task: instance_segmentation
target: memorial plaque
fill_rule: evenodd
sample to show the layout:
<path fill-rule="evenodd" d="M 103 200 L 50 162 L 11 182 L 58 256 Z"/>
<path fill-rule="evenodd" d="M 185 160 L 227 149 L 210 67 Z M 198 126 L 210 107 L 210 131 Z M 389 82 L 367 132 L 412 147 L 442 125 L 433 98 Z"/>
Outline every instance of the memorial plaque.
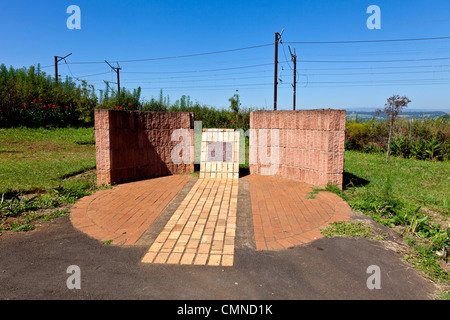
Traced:
<path fill-rule="evenodd" d="M 234 179 L 239 177 L 239 143 L 240 133 L 235 131 L 232 129 L 204 129 L 202 136 L 201 153 L 200 178 Z"/>

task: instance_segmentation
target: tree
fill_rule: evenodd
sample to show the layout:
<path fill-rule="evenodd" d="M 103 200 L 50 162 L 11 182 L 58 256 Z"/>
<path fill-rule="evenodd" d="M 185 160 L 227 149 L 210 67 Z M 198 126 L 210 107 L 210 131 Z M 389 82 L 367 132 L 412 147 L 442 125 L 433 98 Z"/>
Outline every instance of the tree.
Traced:
<path fill-rule="evenodd" d="M 234 113 L 236 118 L 235 119 L 236 123 L 235 125 L 237 129 L 239 126 L 239 114 L 241 105 L 240 98 L 238 92 L 238 90 L 236 90 L 236 92 L 232 97 L 228 99 L 230 103 L 230 108 Z"/>
<path fill-rule="evenodd" d="M 393 130 L 394 123 L 399 114 L 411 101 L 410 99 L 404 96 L 402 98 L 398 95 L 393 95 L 387 99 L 387 104 L 386 102 L 385 107 L 382 111 L 381 109 L 376 110 L 376 114 L 385 113 L 387 121 L 390 121 L 390 127 L 388 141 L 388 147 L 386 157 L 386 163 L 390 162 L 389 161 L 391 148 L 391 142 Z"/>
<path fill-rule="evenodd" d="M 228 99 L 230 103 L 230 108 L 235 114 L 239 113 L 241 104 L 240 101 L 239 95 L 237 89 L 236 92 L 232 97 Z"/>

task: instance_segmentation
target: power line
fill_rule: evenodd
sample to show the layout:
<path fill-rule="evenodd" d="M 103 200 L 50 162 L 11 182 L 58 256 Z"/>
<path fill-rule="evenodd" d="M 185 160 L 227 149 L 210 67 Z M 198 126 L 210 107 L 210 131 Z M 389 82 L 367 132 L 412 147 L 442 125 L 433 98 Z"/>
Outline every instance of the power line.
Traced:
<path fill-rule="evenodd" d="M 173 76 L 168 77 L 148 78 L 134 78 L 122 79 L 125 80 L 154 80 L 169 79 L 190 78 L 194 78 L 203 77 L 206 75 L 199 75 L 195 74 L 197 75 L 193 75 Z M 268 72 L 272 72 L 274 70 L 267 69 L 266 70 L 250 71 L 238 72 L 228 73 L 214 74 L 208 75 L 209 77 L 224 76 L 230 75 L 245 74 L 264 73 Z"/>
<path fill-rule="evenodd" d="M 390 42 L 395 42 L 416 41 L 420 41 L 441 40 L 450 39 L 450 37 L 446 36 L 442 37 L 438 37 L 422 38 L 397 39 L 393 39 L 375 40 L 355 40 L 333 41 L 298 41 L 284 42 L 287 44 L 337 44 L 358 43 L 369 43 Z"/>
<path fill-rule="evenodd" d="M 164 60 L 171 59 L 184 58 L 200 56 L 218 54 L 232 52 L 245 50 L 258 48 L 267 46 L 271 46 L 273 44 L 260 44 L 262 45 L 258 45 L 238 48 L 224 50 L 208 52 L 197 53 L 195 54 L 188 54 L 184 55 L 172 56 L 152 58 L 139 59 L 125 60 L 111 60 L 119 63 L 139 62 L 150 61 Z M 100 64 L 105 62 L 101 61 L 103 62 L 98 61 L 92 61 L 88 62 L 73 62 L 70 64 Z"/>
<path fill-rule="evenodd" d="M 73 74 L 68 64 L 67 63 L 66 61 L 66 65 L 69 71 L 73 78 L 77 81 L 79 81 L 79 79 L 73 75 Z"/>
<path fill-rule="evenodd" d="M 176 56 L 165 57 L 155 58 L 142 59 L 126 60 L 118 61 L 122 63 L 131 62 L 137 62 L 148 61 L 163 60 L 180 58 L 184 58 L 191 57 L 208 55 L 225 53 L 237 51 L 245 50 L 263 47 L 267 46 L 271 46 L 273 44 L 264 44 L 260 45 L 252 46 L 241 48 L 231 49 L 218 51 L 201 53 Z"/>
<path fill-rule="evenodd" d="M 393 79 L 373 80 L 368 80 L 348 81 L 321 81 L 307 82 L 310 84 L 341 84 L 362 83 L 380 83 L 378 82 L 387 83 L 403 82 L 420 81 L 446 81 L 450 80 L 450 78 L 441 78 L 437 79 L 429 78 L 425 78 L 423 79 Z"/>
<path fill-rule="evenodd" d="M 310 74 L 299 74 L 305 76 L 305 75 L 312 76 L 332 76 L 337 75 L 335 76 L 350 75 L 370 75 L 399 74 L 408 74 L 429 73 L 443 73 L 450 72 L 450 70 L 436 70 L 434 71 L 419 71 L 389 72 L 370 72 L 350 73 L 322 73 Z"/>
<path fill-rule="evenodd" d="M 208 79 L 188 80 L 177 80 L 177 78 L 174 79 L 176 80 L 159 81 L 161 80 L 156 81 L 158 79 L 150 79 L 155 81 L 140 81 L 136 83 L 153 83 L 158 82 L 156 83 L 167 82 L 171 82 L 169 83 L 178 82 L 190 82 L 194 83 L 196 82 L 215 81 L 226 81 L 233 80 L 252 79 L 271 78 L 273 77 L 271 76 L 257 76 L 253 77 L 237 77 L 217 79 Z M 122 81 L 127 81 L 127 79 L 122 79 Z M 134 80 L 137 81 L 141 79 L 139 79 Z"/>
<path fill-rule="evenodd" d="M 320 85 L 316 85 L 304 87 L 302 88 L 331 88 L 352 87 L 370 87 L 374 86 L 378 87 L 385 86 L 392 86 L 392 84 L 378 84 L 374 83 L 376 84 L 362 84 L 332 85 L 326 85 L 322 86 Z M 403 86 L 413 86 L 420 85 L 418 86 L 437 85 L 443 85 L 450 84 L 450 82 L 448 81 L 445 81 L 441 82 L 431 82 L 425 83 L 421 82 L 417 83 L 400 83 L 396 85 Z"/>
<path fill-rule="evenodd" d="M 106 74 L 108 74 L 112 71 L 107 71 L 109 72 L 104 72 L 92 74 L 80 76 L 77 78 L 84 78 L 94 76 Z"/>
<path fill-rule="evenodd" d="M 335 70 L 356 70 L 373 69 L 377 70 L 379 69 L 383 69 L 412 68 L 424 68 L 445 67 L 449 67 L 450 65 L 428 65 L 424 66 L 389 66 L 379 67 L 381 66 L 375 67 L 355 67 L 335 68 L 305 68 L 301 70 L 312 71 L 316 71 Z"/>
<path fill-rule="evenodd" d="M 131 78 L 121 79 L 126 81 L 131 80 L 154 80 L 175 79 L 180 79 L 194 78 L 203 77 L 206 75 L 184 75 L 182 76 L 177 76 L 150 78 Z M 258 71 L 240 72 L 231 73 L 215 74 L 207 75 L 210 77 L 225 76 L 230 75 L 245 74 L 262 73 L 273 72 L 273 70 L 262 70 Z M 104 80 L 90 80 L 93 82 L 101 82 Z M 211 79 L 209 80 L 213 81 L 216 79 Z M 192 80 L 195 81 L 195 79 Z"/>
<path fill-rule="evenodd" d="M 344 56 L 346 57 L 358 55 L 356 56 L 365 55 L 363 56 L 373 55 L 378 55 L 376 56 L 388 54 L 393 55 L 413 54 L 424 53 L 431 53 L 444 52 L 446 53 L 450 51 L 450 48 L 435 48 L 437 49 L 419 50 L 410 49 L 404 50 L 393 50 L 387 51 L 385 50 L 381 51 L 377 51 L 373 50 L 369 51 L 345 52 L 337 54 L 338 53 L 328 54 L 320 54 L 315 51 L 309 54 L 307 54 L 305 49 L 303 49 L 302 54 L 303 57 L 307 57 L 311 56 L 318 57 L 340 57 Z M 333 50 L 328 50 L 331 51 Z"/>
<path fill-rule="evenodd" d="M 410 59 L 388 60 L 326 60 L 328 61 L 322 60 L 299 60 L 300 62 L 309 63 L 383 63 L 398 62 L 402 62 L 423 61 L 428 61 L 445 60 L 449 60 L 450 58 L 450 57 L 446 57 L 442 58 L 430 58 L 414 59 Z"/>
<path fill-rule="evenodd" d="M 323 81 L 309 82 L 309 84 L 349 84 L 370 83 L 389 83 L 402 82 L 425 81 L 450 81 L 450 78 L 441 78 L 437 79 L 427 78 L 422 79 L 394 79 L 374 80 L 352 81 Z M 200 88 L 206 88 L 225 87 L 229 87 L 252 86 L 256 86 L 271 85 L 271 83 L 250 83 L 248 84 L 227 84 L 217 85 L 195 86 L 177 86 L 163 87 L 161 88 L 174 89 L 179 89 Z M 160 85 L 159 87 L 155 87 L 141 88 L 144 89 L 158 89 L 162 87 Z"/>
<path fill-rule="evenodd" d="M 189 73 L 208 72 L 223 71 L 227 70 L 231 70 L 249 68 L 271 65 L 273 64 L 271 63 L 268 63 L 264 64 L 251 65 L 235 67 L 223 68 L 215 69 L 199 70 L 179 71 L 159 71 L 152 72 L 138 71 L 134 71 L 122 72 L 124 73 L 145 74 L 164 74 L 169 73 L 173 74 L 180 73 Z"/>
<path fill-rule="evenodd" d="M 322 29 L 327 29 L 348 28 L 360 28 L 362 24 L 356 24 L 354 25 L 343 25 L 327 26 L 313 27 L 315 26 L 287 28 L 289 29 L 287 30 L 301 30 Z M 449 22 L 450 20 L 450 19 L 440 19 L 436 20 L 424 20 L 401 22 L 383 22 L 383 25 L 395 25 L 414 24 L 428 23 L 445 22 Z"/>
<path fill-rule="evenodd" d="M 327 68 L 316 68 L 302 69 L 305 71 L 319 71 L 342 70 L 372 70 L 395 69 L 422 68 L 435 68 L 450 67 L 450 65 L 430 65 L 426 66 L 399 66 L 377 67 L 371 67 Z M 426 71 L 382 72 L 372 72 L 372 71 L 356 73 L 297 73 L 298 75 L 305 76 L 309 75 L 312 76 L 319 75 L 317 76 L 326 75 L 361 75 L 384 74 L 423 73 L 450 72 L 446 70 L 433 70 L 431 71 Z M 140 81 L 141 80 L 155 80 L 178 79 L 184 79 L 193 78 L 204 77 L 205 75 L 194 74 L 196 75 L 181 75 L 165 77 L 137 78 L 126 78 L 121 80 L 127 81 L 134 80 Z M 232 75 L 250 74 L 261 73 L 266 73 L 274 71 L 266 68 L 266 70 L 249 71 L 228 73 L 212 74 L 208 75 L 208 77 L 216 77 Z M 220 80 L 227 80 L 225 79 L 218 79 L 213 78 L 205 80 L 205 81 L 209 80 L 213 81 Z M 239 77 L 233 77 L 232 79 L 242 79 Z M 94 81 L 103 81 L 101 80 L 91 80 Z"/>
<path fill-rule="evenodd" d="M 201 88 L 207 88 L 226 87 L 232 87 L 251 86 L 257 86 L 274 85 L 271 83 L 252 83 L 250 84 L 232 84 L 226 85 L 228 84 L 222 85 L 217 85 L 197 86 L 177 87 L 162 87 L 162 89 L 182 89 Z M 156 89 L 161 89 L 161 87 L 153 87 L 151 88 L 140 88 L 143 89 L 149 90 Z"/>

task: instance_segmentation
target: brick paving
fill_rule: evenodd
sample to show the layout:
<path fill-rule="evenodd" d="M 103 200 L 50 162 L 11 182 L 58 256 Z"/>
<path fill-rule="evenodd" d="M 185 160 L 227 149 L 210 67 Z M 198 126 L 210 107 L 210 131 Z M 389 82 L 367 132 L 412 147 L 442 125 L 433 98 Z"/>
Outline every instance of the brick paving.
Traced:
<path fill-rule="evenodd" d="M 309 197 L 313 189 L 312 185 L 293 180 L 268 176 L 250 175 L 249 180 L 254 229 L 254 235 L 257 250 L 276 250 L 288 248 L 310 242 L 323 236 L 318 230 L 335 221 L 344 221 L 350 219 L 351 209 L 338 195 L 327 192 L 320 192 L 313 195 L 314 199 Z"/>
<path fill-rule="evenodd" d="M 83 198 L 74 205 L 71 210 L 71 221 L 74 226 L 88 235 L 101 241 L 113 240 L 113 244 L 120 245 L 133 245 L 149 227 L 152 223 L 175 196 L 189 180 L 189 175 L 173 175 L 171 176 L 157 178 L 136 182 L 118 185 L 111 188 L 98 191 L 93 194 Z"/>
<path fill-rule="evenodd" d="M 233 266 L 234 257 L 239 179 L 198 179 L 173 213 L 142 259 L 142 263 L 153 263 Z M 313 189 L 311 185 L 294 180 L 270 176 L 248 175 L 250 197 L 244 201 L 251 206 L 254 238 L 257 250 L 280 250 L 307 243 L 322 237 L 320 229 L 335 221 L 350 220 L 351 209 L 341 198 L 332 193 L 322 191 L 309 198 Z M 71 220 L 74 226 L 83 232 L 101 241 L 112 240 L 114 245 L 133 245 L 153 223 L 188 181 L 190 177 L 186 175 L 174 175 L 115 186 L 111 189 L 102 190 L 80 200 L 71 210 Z"/>
<path fill-rule="evenodd" d="M 200 265 L 212 265 L 233 266 L 234 244 L 236 228 L 236 214 L 238 191 L 238 179 L 199 179 L 187 195 L 142 259 L 143 263 L 191 264 Z"/>

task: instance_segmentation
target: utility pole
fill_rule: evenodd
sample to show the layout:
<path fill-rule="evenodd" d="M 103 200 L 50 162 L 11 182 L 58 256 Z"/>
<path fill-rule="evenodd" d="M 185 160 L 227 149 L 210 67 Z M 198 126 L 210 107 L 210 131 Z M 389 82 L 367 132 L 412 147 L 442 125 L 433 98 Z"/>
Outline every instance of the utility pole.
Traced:
<path fill-rule="evenodd" d="M 289 46 L 289 50 L 291 54 L 291 59 L 293 63 L 294 68 L 293 73 L 293 85 L 292 83 L 293 89 L 293 109 L 295 112 L 296 106 L 296 56 L 295 47 L 294 50 L 294 55 L 291 51 L 290 47 Z"/>
<path fill-rule="evenodd" d="M 63 57 L 55 56 L 54 55 L 55 72 L 55 80 L 57 84 L 58 82 L 58 77 L 59 79 L 58 70 L 58 65 L 59 61 L 64 60 L 73 53 L 71 53 Z"/>
<path fill-rule="evenodd" d="M 278 110 L 277 109 L 277 94 L 278 74 L 278 44 L 281 39 L 281 36 L 284 30 L 284 28 L 281 32 L 281 33 L 276 32 L 275 35 L 275 58 L 274 65 L 275 63 L 274 70 L 274 111 Z"/>
<path fill-rule="evenodd" d="M 274 111 L 278 110 L 277 109 L 277 94 L 278 74 L 278 44 L 280 37 L 280 35 L 277 31 L 275 34 L 275 59 L 274 64 L 275 62 L 274 71 Z"/>
<path fill-rule="evenodd" d="M 114 67 L 105 60 L 106 63 L 110 66 L 112 70 L 116 72 L 117 76 L 117 81 L 118 89 L 117 87 L 118 96 L 120 96 L 120 72 L 121 68 L 118 64 L 118 67 Z"/>

